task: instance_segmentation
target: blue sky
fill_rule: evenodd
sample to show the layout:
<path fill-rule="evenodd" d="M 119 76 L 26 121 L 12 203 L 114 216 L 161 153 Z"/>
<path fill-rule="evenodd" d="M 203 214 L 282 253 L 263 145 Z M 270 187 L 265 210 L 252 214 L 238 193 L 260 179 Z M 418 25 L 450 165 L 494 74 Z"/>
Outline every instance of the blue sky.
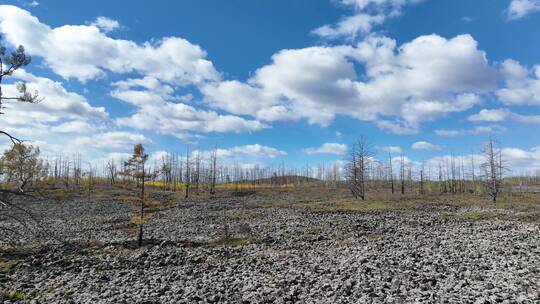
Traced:
<path fill-rule="evenodd" d="M 34 63 L 13 77 L 38 90 L 45 99 L 39 106 L 15 105 L 0 118 L 6 129 L 23 138 L 32 140 L 48 155 L 81 153 L 91 161 L 126 156 L 135 142 L 144 142 L 151 152 L 184 151 L 187 144 L 205 151 L 217 145 L 225 162 L 273 164 L 282 162 L 295 166 L 343 159 L 346 150 L 361 134 L 370 141 L 380 155 L 401 150 L 412 160 L 432 159 L 452 153 L 459 155 L 477 153 L 491 131 L 501 143 L 508 159 L 515 167 L 540 168 L 540 134 L 535 131 L 540 125 L 540 81 L 534 70 L 540 62 L 540 0 L 296 0 L 280 1 L 216 0 L 144 1 L 32 1 L 14 0 L 0 6 L 0 31 L 7 46 L 24 44 Z"/>

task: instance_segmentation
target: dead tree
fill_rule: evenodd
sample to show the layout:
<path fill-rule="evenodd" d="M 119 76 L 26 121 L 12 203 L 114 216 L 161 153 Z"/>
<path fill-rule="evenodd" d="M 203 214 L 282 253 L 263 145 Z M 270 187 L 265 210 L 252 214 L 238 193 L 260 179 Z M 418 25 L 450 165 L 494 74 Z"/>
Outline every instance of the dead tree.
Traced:
<path fill-rule="evenodd" d="M 112 159 L 107 162 L 107 171 L 110 185 L 114 185 L 116 181 L 117 170 L 116 165 L 114 159 Z"/>
<path fill-rule="evenodd" d="M 390 152 L 389 153 L 389 174 L 391 186 L 391 193 L 394 194 L 395 192 L 394 182 L 393 169 L 392 156 Z"/>
<path fill-rule="evenodd" d="M 359 192 L 357 188 L 358 180 L 358 173 L 357 158 L 356 145 L 353 144 L 351 148 L 351 153 L 350 151 L 349 159 L 347 165 L 348 176 L 347 176 L 349 187 L 355 199 L 359 198 L 358 197 L 358 192 Z"/>
<path fill-rule="evenodd" d="M 403 151 L 400 156 L 400 173 L 401 189 L 401 193 L 402 195 L 405 194 L 405 157 L 403 153 Z"/>
<path fill-rule="evenodd" d="M 199 187 L 200 177 L 201 161 L 200 154 L 200 150 L 198 147 L 197 152 L 195 158 L 195 171 L 194 175 L 195 189 L 196 195 L 199 195 Z"/>
<path fill-rule="evenodd" d="M 423 159 L 421 166 L 420 173 L 420 195 L 424 195 L 425 194 L 424 183 L 425 167 L 425 163 Z"/>
<path fill-rule="evenodd" d="M 211 160 L 210 158 L 211 166 L 211 183 L 210 192 L 211 194 L 215 194 L 216 181 L 217 167 L 217 147 L 215 147 L 211 154 Z"/>
<path fill-rule="evenodd" d="M 360 138 L 357 143 L 358 144 L 353 145 L 352 150 L 350 154 L 350 159 L 348 164 L 349 176 L 349 187 L 352 193 L 355 198 L 359 198 L 365 201 L 365 197 L 367 190 L 367 180 L 369 176 L 368 171 L 370 159 L 372 155 L 371 151 L 370 146 L 363 138 Z"/>
<path fill-rule="evenodd" d="M 187 147 L 186 162 L 186 168 L 185 187 L 185 198 L 189 198 L 189 190 L 191 177 L 190 166 L 189 146 Z"/>
<path fill-rule="evenodd" d="M 471 179 L 472 185 L 472 187 L 471 191 L 474 195 L 476 192 L 476 184 L 475 167 L 475 163 L 474 154 L 471 154 L 471 175 L 472 181 Z"/>
<path fill-rule="evenodd" d="M 130 159 L 126 163 L 127 174 L 135 178 L 140 186 L 140 218 L 138 238 L 138 247 L 142 246 L 143 238 L 144 215 L 145 209 L 145 180 L 147 179 L 148 175 L 145 169 L 145 164 L 148 158 L 148 154 L 145 154 L 143 144 L 137 144 L 134 148 L 133 153 Z"/>
<path fill-rule="evenodd" d="M 502 184 L 503 169 L 502 158 L 502 153 L 501 148 L 497 150 L 494 146 L 494 141 L 492 136 L 490 134 L 488 142 L 485 145 L 482 152 L 486 161 L 480 165 L 482 169 L 484 174 L 484 180 L 486 191 L 489 197 L 491 197 L 493 203 L 495 204 L 500 193 Z"/>

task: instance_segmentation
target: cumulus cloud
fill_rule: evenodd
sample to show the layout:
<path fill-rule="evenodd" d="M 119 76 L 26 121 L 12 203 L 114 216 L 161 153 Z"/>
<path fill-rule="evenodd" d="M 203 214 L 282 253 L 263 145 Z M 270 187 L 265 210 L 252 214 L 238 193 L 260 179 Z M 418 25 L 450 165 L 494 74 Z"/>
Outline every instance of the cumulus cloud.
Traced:
<path fill-rule="evenodd" d="M 507 16 L 509 20 L 514 20 L 523 18 L 528 15 L 532 13 L 540 11 L 540 0 L 511 0 L 509 7 L 507 9 Z"/>
<path fill-rule="evenodd" d="M 17 70 L 13 75 L 13 80 L 25 82 L 29 89 L 37 91 L 43 100 L 36 104 L 20 103 L 16 102 L 10 103 L 10 114 L 3 117 L 9 122 L 27 122 L 31 121 L 52 122 L 64 119 L 105 119 L 108 115 L 104 107 L 94 107 L 89 104 L 85 97 L 76 93 L 68 91 L 64 88 L 62 83 L 43 77 L 36 76 L 23 70 Z M 11 96 L 17 96 L 18 94 L 15 84 L 11 84 L 3 85 L 3 94 Z"/>
<path fill-rule="evenodd" d="M 287 155 L 287 152 L 280 150 L 276 148 L 262 145 L 258 144 L 252 144 L 250 145 L 236 146 L 229 148 L 219 148 L 215 150 L 218 159 L 235 159 L 247 157 L 260 158 L 268 158 L 272 159 L 281 156 Z M 208 159 L 214 151 L 207 150 L 209 151 L 194 151 L 193 155 L 200 153 L 201 157 Z"/>
<path fill-rule="evenodd" d="M 384 146 L 382 147 L 375 147 L 378 149 L 385 152 L 395 154 L 401 154 L 402 152 L 402 148 L 398 146 Z"/>
<path fill-rule="evenodd" d="M 497 71 L 490 66 L 484 52 L 478 49 L 476 41 L 469 35 L 463 35 L 448 39 L 435 35 L 419 37 L 397 48 L 395 40 L 384 37 L 372 36 L 354 46 L 320 46 L 301 49 L 283 50 L 272 56 L 272 63 L 257 70 L 247 82 L 227 81 L 205 84 L 201 88 L 208 105 L 240 115 L 251 115 L 263 121 L 288 120 L 306 118 L 310 123 L 328 126 L 337 115 L 345 115 L 361 120 L 374 122 L 381 128 L 397 134 L 412 134 L 417 133 L 421 122 L 435 119 L 450 113 L 465 111 L 482 102 L 480 95 L 496 88 Z M 361 74 L 357 72 L 355 65 L 363 66 L 364 70 Z"/>
<path fill-rule="evenodd" d="M 51 131 L 61 133 L 89 133 L 97 129 L 93 126 L 89 123 L 85 121 L 68 121 L 55 126 L 51 127 Z"/>
<path fill-rule="evenodd" d="M 411 147 L 412 149 L 417 150 L 440 150 L 440 146 L 424 141 L 418 141 L 414 143 L 413 143 Z"/>
<path fill-rule="evenodd" d="M 507 105 L 540 105 L 540 65 L 537 65 L 530 71 L 518 62 L 514 60 L 504 60 L 501 68 L 501 72 L 505 81 L 505 86 L 497 91 L 496 94 L 501 102 Z"/>
<path fill-rule="evenodd" d="M 117 21 L 104 17 L 99 17 L 89 25 L 68 25 L 52 28 L 42 23 L 28 12 L 14 6 L 0 5 L 0 32 L 11 45 L 24 44 L 28 53 L 43 57 L 46 64 L 57 74 L 65 78 L 75 78 L 82 82 L 104 76 L 108 72 L 143 76 L 122 80 L 115 83 L 111 96 L 135 106 L 135 112 L 131 116 L 115 118 L 116 125 L 144 130 L 151 130 L 161 134 L 170 134 L 183 139 L 193 139 L 201 136 L 189 132 L 244 132 L 261 130 L 269 126 L 260 122 L 234 115 L 222 114 L 215 111 L 197 108 L 186 103 L 192 100 L 192 95 L 176 96 L 176 89 L 189 85 L 195 85 L 220 80 L 220 74 L 216 71 L 211 62 L 205 59 L 207 53 L 199 47 L 182 38 L 168 37 L 149 43 L 138 44 L 132 41 L 110 38 L 106 33 L 120 26 Z M 56 97 L 51 99 L 54 103 L 45 102 L 37 107 L 26 105 L 26 116 L 32 115 L 33 121 L 57 121 L 60 116 L 69 119 L 75 117 L 103 117 L 107 115 L 103 108 L 93 108 L 79 95 L 73 93 L 61 92 L 60 84 L 26 74 L 27 81 L 46 96 L 52 95 L 48 87 L 56 87 Z M 76 126 L 72 123 L 67 125 L 58 124 L 54 129 L 59 132 L 74 132 Z M 271 116 L 276 109 L 266 109 L 266 115 Z M 45 112 L 38 109 L 46 105 L 51 105 Z M 19 115 L 13 115 L 20 121 Z M 80 121 L 78 127 L 83 127 Z"/>
<path fill-rule="evenodd" d="M 370 32 L 374 26 L 382 24 L 386 20 L 386 16 L 382 14 L 372 15 L 362 13 L 358 13 L 358 14 L 351 16 L 345 18 L 335 25 L 325 25 L 318 28 L 313 31 L 313 33 L 319 36 L 327 38 L 352 37 L 354 38 L 360 34 L 365 34 Z"/>
<path fill-rule="evenodd" d="M 347 147 L 345 144 L 333 143 L 325 143 L 319 147 L 312 147 L 304 149 L 305 153 L 310 155 L 315 154 L 327 154 L 344 155 L 347 151 Z"/>
<path fill-rule="evenodd" d="M 36 90 L 43 100 L 36 104 L 16 102 L 5 102 L 6 109 L 4 114 L 0 116 L 0 120 L 3 130 L 24 139 L 30 139 L 38 137 L 52 136 L 67 132 L 78 133 L 84 133 L 97 129 L 97 125 L 108 119 L 108 114 L 104 107 L 93 107 L 84 96 L 65 89 L 62 83 L 43 77 L 36 76 L 21 69 L 16 71 L 13 75 L 12 80 L 25 82 L 30 90 Z M 14 83 L 1 85 L 4 96 L 16 96 L 18 92 Z"/>
<path fill-rule="evenodd" d="M 120 27 L 120 23 L 116 20 L 107 17 L 101 16 L 97 17 L 94 21 L 89 24 L 92 26 L 94 26 L 100 29 L 104 32 L 107 33 L 119 28 Z"/>
<path fill-rule="evenodd" d="M 353 15 L 345 17 L 335 25 L 324 25 L 314 30 L 313 33 L 321 37 L 330 39 L 341 38 L 354 38 L 361 34 L 365 34 L 370 33 L 375 26 L 383 24 L 389 18 L 399 16 L 403 7 L 410 4 L 415 4 L 423 0 L 338 0 L 339 3 L 348 7 L 354 11 Z"/>
<path fill-rule="evenodd" d="M 115 148 L 127 149 L 132 148 L 134 145 L 139 144 L 148 145 L 152 143 L 152 141 L 143 135 L 129 132 L 119 131 L 112 131 L 110 132 L 106 132 L 89 136 L 84 136 L 76 138 L 73 142 L 77 145 L 82 145 L 100 149 L 117 149 Z"/>
<path fill-rule="evenodd" d="M 206 59 L 206 51 L 184 39 L 175 37 L 167 37 L 153 43 L 149 42 L 138 44 L 133 41 L 109 38 L 100 28 L 97 23 L 92 25 L 66 25 L 54 28 L 42 23 L 28 12 L 17 7 L 9 5 L 0 5 L 0 32 L 9 43 L 13 45 L 21 44 L 25 46 L 29 54 L 44 57 L 46 65 L 50 67 L 55 73 L 65 78 L 75 78 L 82 82 L 104 76 L 106 71 L 117 73 L 138 73 L 153 77 L 180 85 L 184 85 L 219 79 L 220 75 L 215 69 L 212 63 Z"/>
<path fill-rule="evenodd" d="M 114 84 L 116 88 L 110 95 L 136 107 L 136 111 L 132 116 L 116 118 L 116 123 L 121 126 L 144 130 L 151 130 L 163 134 L 169 134 L 182 139 L 193 139 L 193 135 L 187 132 L 192 131 L 204 133 L 213 132 L 233 132 L 237 133 L 261 130 L 269 126 L 256 120 L 249 120 L 233 115 L 223 115 L 211 110 L 202 110 L 181 102 L 173 95 L 174 89 L 167 85 L 161 84 L 156 78 L 146 77 L 142 79 L 130 79 L 118 82 Z"/>
<path fill-rule="evenodd" d="M 505 108 L 501 109 L 482 109 L 479 113 L 469 116 L 469 121 L 480 122 L 497 122 L 516 121 L 524 123 L 540 123 L 540 115 L 523 115 L 514 113 L 508 109 Z"/>
<path fill-rule="evenodd" d="M 435 130 L 435 134 L 439 136 L 446 137 L 453 137 L 473 135 L 486 134 L 498 133 L 504 131 L 506 128 L 499 126 L 495 125 L 493 126 L 477 126 L 471 129 L 463 129 L 455 130 L 441 129 Z"/>

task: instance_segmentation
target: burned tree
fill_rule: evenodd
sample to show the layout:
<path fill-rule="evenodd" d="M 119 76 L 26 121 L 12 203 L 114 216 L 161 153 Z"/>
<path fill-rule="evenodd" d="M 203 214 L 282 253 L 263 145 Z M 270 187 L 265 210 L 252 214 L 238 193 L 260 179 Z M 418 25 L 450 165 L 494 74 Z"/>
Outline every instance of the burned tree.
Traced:
<path fill-rule="evenodd" d="M 367 190 L 367 183 L 369 163 L 372 156 L 370 146 L 362 137 L 357 143 L 353 145 L 351 150 L 350 157 L 347 165 L 348 173 L 348 179 L 349 187 L 352 193 L 355 198 L 359 198 L 365 201 L 365 197 Z"/>
<path fill-rule="evenodd" d="M 394 178 L 393 168 L 392 157 L 391 153 L 389 151 L 389 165 L 388 163 L 389 169 L 389 175 L 391 187 L 391 193 L 393 194 L 395 193 Z"/>
<path fill-rule="evenodd" d="M 425 181 L 425 163 L 423 159 L 422 161 L 420 171 L 420 195 L 424 195 L 425 193 L 424 183 Z"/>
<path fill-rule="evenodd" d="M 114 185 L 116 181 L 116 178 L 117 174 L 118 174 L 116 165 L 114 159 L 112 159 L 107 162 L 107 166 L 106 167 L 109 181 L 110 185 Z"/>
<path fill-rule="evenodd" d="M 195 169 L 194 175 L 195 191 L 196 195 L 199 195 L 199 188 L 200 176 L 201 176 L 200 172 L 201 168 L 201 162 L 200 151 L 199 147 L 196 151 L 195 158 L 194 171 Z"/>
<path fill-rule="evenodd" d="M 400 175 L 401 189 L 401 193 L 402 195 L 405 194 L 405 157 L 403 153 L 401 153 L 400 158 Z"/>
<path fill-rule="evenodd" d="M 186 168 L 185 187 L 185 198 L 189 198 L 189 190 L 191 178 L 191 174 L 190 165 L 191 167 L 190 161 L 189 150 L 189 146 L 187 147 L 186 162 Z"/>
<path fill-rule="evenodd" d="M 490 136 L 482 151 L 485 161 L 480 165 L 483 171 L 484 177 L 484 185 L 487 193 L 489 197 L 491 197 L 493 203 L 496 203 L 502 187 L 503 172 L 504 170 L 502 152 L 500 148 L 498 149 L 494 147 L 494 141 L 492 136 Z"/>
<path fill-rule="evenodd" d="M 140 218 L 138 238 L 138 247 L 142 246 L 143 238 L 144 210 L 145 212 L 145 182 L 148 176 L 148 175 L 145 169 L 145 164 L 148 159 L 148 154 L 145 153 L 142 144 L 137 144 L 134 148 L 133 153 L 130 159 L 125 163 L 125 167 L 127 171 L 125 174 L 131 176 L 137 180 L 137 184 L 140 185 Z"/>
<path fill-rule="evenodd" d="M 210 192 L 211 194 L 215 194 L 216 181 L 217 169 L 217 146 L 212 152 L 210 157 L 211 167 L 211 175 L 210 188 Z"/>

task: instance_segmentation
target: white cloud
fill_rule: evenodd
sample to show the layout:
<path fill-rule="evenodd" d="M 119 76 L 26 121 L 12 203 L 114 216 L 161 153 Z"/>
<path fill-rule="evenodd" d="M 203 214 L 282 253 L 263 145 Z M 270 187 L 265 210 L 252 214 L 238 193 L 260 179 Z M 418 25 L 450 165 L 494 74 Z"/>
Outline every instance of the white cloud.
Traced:
<path fill-rule="evenodd" d="M 115 148 L 127 149 L 132 148 L 134 145 L 139 144 L 148 145 L 152 143 L 152 141 L 143 135 L 129 132 L 119 131 L 112 131 L 88 136 L 84 136 L 76 138 L 73 142 L 77 145 L 86 146 L 99 149 L 117 149 Z"/>
<path fill-rule="evenodd" d="M 107 33 L 119 28 L 120 27 L 120 23 L 116 20 L 106 17 L 102 16 L 98 16 L 95 21 L 91 22 L 89 25 L 97 27 L 103 31 L 103 32 Z"/>
<path fill-rule="evenodd" d="M 91 161 L 95 164 L 100 164 L 103 166 L 107 164 L 108 162 L 112 160 L 117 167 L 118 168 L 120 168 L 122 163 L 130 158 L 132 154 L 131 153 L 123 152 L 110 152 L 95 158 Z M 150 154 L 150 159 L 153 155 L 154 154 Z M 150 160 L 149 163 L 151 163 Z"/>
<path fill-rule="evenodd" d="M 96 130 L 96 128 L 85 121 L 68 121 L 56 126 L 51 127 L 51 131 L 61 133 L 89 133 Z"/>
<path fill-rule="evenodd" d="M 370 32 L 374 26 L 382 24 L 386 20 L 386 16 L 381 14 L 373 15 L 366 14 L 362 13 L 358 13 L 358 14 L 351 16 L 345 18 L 335 25 L 325 25 L 314 30 L 313 33 L 319 36 L 327 38 L 352 37 L 353 38 L 357 37 L 360 34 L 365 34 Z"/>
<path fill-rule="evenodd" d="M 502 109 L 483 109 L 478 113 L 470 116 L 469 119 L 470 121 L 479 122 L 495 122 L 516 121 L 524 123 L 540 123 L 540 115 L 523 115 L 514 113 L 508 109 L 504 108 Z"/>
<path fill-rule="evenodd" d="M 271 147 L 258 144 L 252 144 L 250 145 L 236 146 L 229 148 L 220 148 L 216 149 L 217 158 L 221 160 L 226 159 L 232 160 L 233 159 L 245 161 L 245 157 L 262 158 L 268 158 L 272 159 L 281 156 L 287 155 L 287 152 Z M 213 151 L 210 150 L 206 151 L 200 151 L 201 157 L 205 159 L 209 159 Z M 197 155 L 198 151 L 193 151 L 193 155 Z"/>
<path fill-rule="evenodd" d="M 200 137 L 187 132 L 237 132 L 256 131 L 269 127 L 259 121 L 197 108 L 183 102 L 189 102 L 194 98 L 191 94 L 176 96 L 175 91 L 180 87 L 191 85 L 199 85 L 205 82 L 220 80 L 220 74 L 216 71 L 211 62 L 205 59 L 207 53 L 199 47 L 182 38 L 168 37 L 150 43 L 138 44 L 132 41 L 111 38 L 105 33 L 118 27 L 120 23 L 109 18 L 99 17 L 90 25 L 68 25 L 52 28 L 42 23 L 28 12 L 14 6 L 0 5 L 0 32 L 11 45 L 24 44 L 28 53 L 43 57 L 46 65 L 63 78 L 77 78 L 80 82 L 104 76 L 109 72 L 120 74 L 141 74 L 141 78 L 132 78 L 116 82 L 112 96 L 132 104 L 136 109 L 132 116 L 116 118 L 117 125 L 131 127 L 136 129 L 151 130 L 161 134 L 171 134 L 180 138 L 191 139 Z M 103 108 L 92 108 L 75 93 L 61 100 L 55 99 L 55 108 L 49 108 L 46 115 L 33 117 L 35 121 L 56 121 L 55 132 L 72 132 L 77 130 L 74 122 L 63 126 L 66 121 L 58 121 L 57 117 L 61 114 L 66 119 L 73 119 L 75 115 L 89 118 L 101 113 L 90 113 L 90 111 L 101 111 L 106 114 Z M 57 115 L 48 114 L 62 105 L 69 107 Z M 41 92 L 43 88 L 33 84 Z M 83 122 L 77 122 L 80 128 Z"/>
<path fill-rule="evenodd" d="M 110 38 L 95 25 L 66 25 L 54 28 L 42 23 L 28 12 L 17 7 L 8 5 L 0 5 L 0 32 L 11 45 L 24 45 L 29 54 L 43 57 L 46 64 L 57 74 L 65 78 L 76 78 L 82 82 L 104 76 L 106 71 L 117 73 L 128 73 L 135 72 L 180 85 L 199 83 L 209 80 L 218 80 L 220 76 L 211 62 L 205 59 L 207 53 L 199 47 L 182 38 L 172 37 L 166 37 L 154 43 L 147 42 L 142 44 L 138 44 L 132 41 Z"/>
<path fill-rule="evenodd" d="M 419 141 L 412 144 L 411 148 L 415 150 L 440 150 L 440 146 L 424 141 Z"/>
<path fill-rule="evenodd" d="M 25 82 L 30 90 L 37 90 L 43 100 L 36 104 L 13 102 L 3 103 L 6 107 L 5 114 L 0 115 L 0 123 L 4 131 L 25 140 L 46 140 L 51 143 L 50 147 L 59 142 L 65 142 L 72 139 L 64 133 L 85 133 L 100 130 L 95 126 L 105 123 L 108 119 L 108 114 L 104 107 L 93 107 L 84 96 L 69 91 L 64 88 L 63 84 L 44 77 L 38 77 L 21 69 L 14 72 L 12 80 Z M 2 85 L 4 96 L 14 96 L 18 93 L 14 83 Z"/>
<path fill-rule="evenodd" d="M 402 152 L 402 148 L 398 146 L 384 146 L 382 147 L 377 147 L 378 149 L 388 153 L 397 154 L 401 154 Z"/>
<path fill-rule="evenodd" d="M 248 120 L 238 116 L 218 114 L 214 111 L 197 109 L 184 103 L 176 102 L 178 98 L 173 95 L 174 90 L 169 86 L 160 84 L 155 78 L 147 77 L 143 79 L 131 79 L 115 83 L 116 89 L 110 95 L 136 107 L 136 111 L 132 116 L 116 118 L 117 125 L 144 130 L 151 130 L 161 134 L 169 134 L 185 140 L 193 139 L 193 135 L 187 132 L 192 131 L 205 133 L 212 132 L 233 132 L 238 133 L 262 130 L 268 126 L 256 120 Z M 136 90 L 139 86 L 143 90 Z"/>
<path fill-rule="evenodd" d="M 409 124 L 409 123 L 398 120 L 396 121 L 382 120 L 378 120 L 374 122 L 379 128 L 386 131 L 394 134 L 405 135 L 410 135 L 415 134 L 419 132 L 418 126 Z"/>
<path fill-rule="evenodd" d="M 32 7 L 36 7 L 40 5 L 40 3 L 38 1 L 34 0 L 32 1 L 26 2 L 22 5 L 25 6 Z"/>
<path fill-rule="evenodd" d="M 35 90 L 43 100 L 36 104 L 14 102 L 9 105 L 9 114 L 2 117 L 9 123 L 16 123 L 20 124 L 30 122 L 54 122 L 63 119 L 104 119 L 109 116 L 104 107 L 94 107 L 90 105 L 84 96 L 66 90 L 61 83 L 47 78 L 35 76 L 23 70 L 17 70 L 13 75 L 13 80 L 25 82 L 30 90 Z M 3 92 L 5 96 L 17 96 L 18 94 L 15 84 L 3 85 Z"/>
<path fill-rule="evenodd" d="M 402 8 L 406 5 L 419 3 L 422 0 L 339 0 L 340 3 L 351 8 L 355 13 L 354 15 L 345 17 L 335 25 L 324 25 L 314 30 L 313 33 L 319 36 L 332 39 L 344 37 L 347 38 L 355 38 L 360 34 L 366 34 L 372 31 L 373 27 L 383 24 L 388 18 L 395 17 L 401 14 Z"/>
<path fill-rule="evenodd" d="M 497 133 L 501 132 L 505 130 L 502 126 L 477 126 L 472 129 L 468 129 L 450 130 L 441 129 L 435 130 L 435 134 L 439 136 L 446 137 L 454 137 L 472 135 L 486 134 Z"/>
<path fill-rule="evenodd" d="M 234 154 L 238 153 L 241 154 L 261 156 L 272 158 L 287 155 L 286 151 L 282 151 L 275 148 L 261 145 L 257 144 L 247 145 L 234 147 L 228 150 Z"/>
<path fill-rule="evenodd" d="M 281 51 L 272 57 L 273 62 L 260 68 L 246 83 L 227 81 L 201 86 L 208 105 L 241 115 L 251 115 L 267 121 L 307 118 L 310 123 L 328 126 L 337 115 L 345 115 L 361 120 L 374 122 L 380 127 L 395 133 L 404 134 L 416 133 L 421 122 L 435 119 L 447 114 L 466 110 L 482 102 L 480 95 L 496 88 L 497 73 L 489 64 L 483 51 L 478 50 L 476 42 L 469 34 L 446 39 L 436 35 L 418 37 L 396 49 L 396 41 L 383 37 L 370 37 L 355 46 L 323 46 Z M 365 74 L 358 75 L 354 65 L 362 65 L 365 69 Z"/>
<path fill-rule="evenodd" d="M 312 147 L 304 149 L 305 153 L 310 155 L 315 154 L 329 154 L 342 155 L 346 154 L 347 150 L 347 146 L 345 144 L 333 143 L 324 143 L 322 146 L 318 147 Z"/>
<path fill-rule="evenodd" d="M 535 66 L 531 71 L 529 71 L 517 61 L 511 60 L 507 60 L 502 63 L 501 72 L 505 80 L 505 87 L 497 91 L 496 93 L 501 102 L 507 105 L 540 105 L 540 65 Z"/>
<path fill-rule="evenodd" d="M 514 20 L 523 18 L 528 15 L 532 13 L 540 11 L 540 0 L 511 0 L 509 7 L 507 9 L 507 16 L 509 20 Z"/>

